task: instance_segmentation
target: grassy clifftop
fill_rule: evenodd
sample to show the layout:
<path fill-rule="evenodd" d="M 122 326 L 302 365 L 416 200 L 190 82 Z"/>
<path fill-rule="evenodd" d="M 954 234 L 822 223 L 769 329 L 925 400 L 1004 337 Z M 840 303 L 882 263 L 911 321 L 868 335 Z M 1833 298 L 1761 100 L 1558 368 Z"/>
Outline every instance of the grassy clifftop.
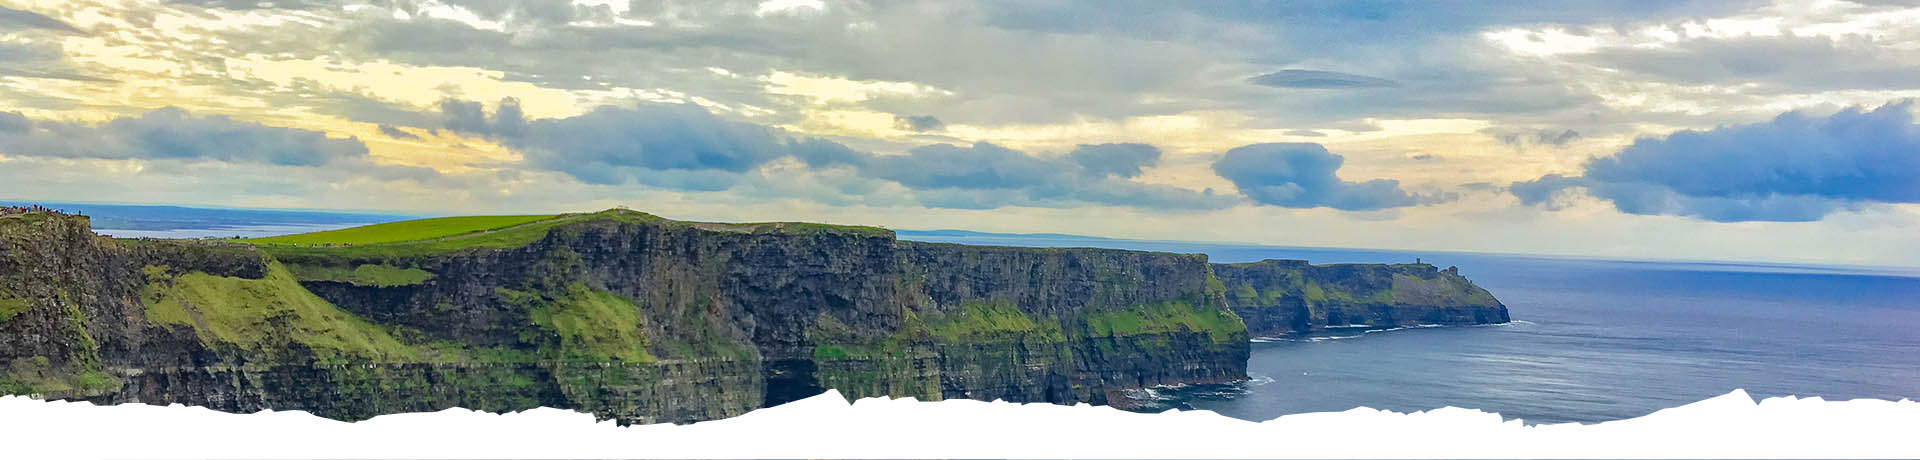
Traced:
<path fill-rule="evenodd" d="M 643 223 L 654 225 L 696 228 L 711 231 L 762 234 L 805 234 L 840 233 L 892 237 L 892 231 L 877 227 L 794 222 L 742 223 L 713 223 L 677 221 L 623 208 L 590 213 L 511 216 L 479 216 L 432 218 L 386 223 L 329 231 L 242 240 L 277 256 L 306 257 L 344 257 L 368 259 L 392 259 L 437 254 L 472 249 L 507 249 L 525 246 L 543 238 L 553 229 L 567 224 L 600 221 Z"/>
<path fill-rule="evenodd" d="M 557 218 L 561 215 L 518 215 L 514 216 L 468 216 L 433 218 L 376 224 L 337 230 L 251 239 L 246 241 L 254 244 L 275 245 L 357 245 L 391 243 L 426 240 L 454 237 L 507 228 Z"/>
<path fill-rule="evenodd" d="M 1352 264 L 1312 265 L 1300 260 L 1267 260 L 1258 262 L 1212 265 L 1212 269 L 1222 282 L 1229 305 L 1241 316 L 1255 336 L 1299 335 L 1331 327 L 1397 327 L 1430 324 L 1483 324 L 1508 322 L 1507 309 L 1491 293 L 1459 275 L 1456 268 L 1440 269 L 1428 264 Z"/>

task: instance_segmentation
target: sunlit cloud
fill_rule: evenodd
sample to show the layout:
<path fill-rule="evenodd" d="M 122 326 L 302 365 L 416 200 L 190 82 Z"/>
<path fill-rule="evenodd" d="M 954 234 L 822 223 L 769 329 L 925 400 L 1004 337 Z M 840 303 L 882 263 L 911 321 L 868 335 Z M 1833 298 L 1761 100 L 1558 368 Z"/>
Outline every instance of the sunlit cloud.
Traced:
<path fill-rule="evenodd" d="M 1720 212 L 1680 204 L 1658 209 L 1620 205 L 1627 188 L 1599 189 L 1590 164 L 1645 156 L 1644 140 L 1772 122 L 1787 112 L 1818 118 L 1920 96 L 1920 8 L 1871 1 L 1659 2 L 1634 5 L 1559 0 L 1530 5 L 1403 4 L 1395 8 L 1362 8 L 1345 2 L 1197 6 L 1178 3 L 1116 8 L 1106 2 L 1064 1 L 1043 4 L 774 0 L 688 3 L 576 0 L 571 2 L 197 2 L 19 0 L 0 10 L 0 112 L 30 122 L 40 134 L 0 134 L 0 179 L 15 179 L 6 194 L 26 198 L 409 210 L 538 211 L 641 203 L 689 218 L 830 220 L 909 226 L 1386 247 L 1422 242 L 1480 251 L 1518 245 L 1542 250 L 1604 238 L 1609 251 L 1667 253 L 1701 250 L 1677 236 L 1674 243 L 1633 241 L 1618 232 L 1647 229 L 1708 236 L 1736 225 L 1755 241 L 1787 222 L 1723 222 L 1747 217 L 1805 221 L 1791 224 L 1806 244 L 1788 252 L 1863 260 L 1898 251 L 1858 251 L 1855 245 L 1920 250 L 1888 229 L 1912 224 L 1920 212 L 1904 200 L 1746 203 L 1779 213 Z M 290 162 L 258 152 L 164 155 L 113 125 L 171 126 L 164 132 L 298 133 L 295 137 L 352 143 L 351 161 Z M 1774 165 L 1809 178 L 1822 171 L 1791 162 Z M 1867 150 L 1857 144 L 1827 143 L 1839 157 Z M 55 139 L 47 127 L 99 136 Z M 1096 156 L 1089 146 L 1139 145 Z M 1275 149 L 1269 146 L 1314 144 L 1321 150 Z M 263 175 L 208 179 L 194 174 Z"/>

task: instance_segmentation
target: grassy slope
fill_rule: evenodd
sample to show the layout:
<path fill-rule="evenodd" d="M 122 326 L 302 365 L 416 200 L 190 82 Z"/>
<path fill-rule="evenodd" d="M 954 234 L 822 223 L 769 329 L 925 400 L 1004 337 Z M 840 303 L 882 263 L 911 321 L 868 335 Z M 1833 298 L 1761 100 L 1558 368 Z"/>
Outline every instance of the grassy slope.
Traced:
<path fill-rule="evenodd" d="M 531 322 L 545 333 L 534 335 L 523 334 L 523 340 L 532 340 L 547 351 L 547 358 L 571 361 L 595 361 L 618 360 L 628 362 L 653 362 L 658 360 L 647 351 L 651 342 L 644 329 L 640 309 L 629 299 L 576 282 L 557 292 L 533 292 L 496 288 L 495 296 L 529 311 Z"/>
<path fill-rule="evenodd" d="M 392 243 L 435 239 L 506 228 L 555 218 L 559 215 L 522 215 L 518 216 L 468 216 L 422 219 L 378 224 L 328 231 L 250 239 L 246 241 L 254 244 L 275 245 L 358 245 Z"/>
<path fill-rule="evenodd" d="M 203 343 L 277 355 L 304 348 L 320 359 L 365 360 L 379 362 L 413 361 L 420 358 L 419 351 L 396 340 L 386 329 L 339 309 L 301 287 L 284 266 L 274 262 L 262 280 L 224 277 L 195 272 L 177 276 L 167 276 L 163 267 L 149 267 L 147 274 L 151 281 L 142 291 L 148 321 L 190 327 Z"/>
<path fill-rule="evenodd" d="M 1229 310 L 1198 306 L 1190 298 L 1137 305 L 1123 310 L 1111 310 L 1091 312 L 1086 319 L 1089 333 L 1095 336 L 1109 336 L 1118 337 L 1186 332 L 1204 332 L 1216 343 L 1226 343 L 1242 339 L 1240 332 L 1245 330 L 1244 324 Z"/>
<path fill-rule="evenodd" d="M 403 334 L 369 322 L 328 303 L 302 288 L 298 281 L 339 281 L 365 286 L 405 286 L 430 281 L 432 274 L 409 266 L 410 258 L 471 249 L 506 249 L 532 244 L 563 225 L 594 220 L 694 227 L 725 232 L 796 234 L 837 233 L 892 235 L 887 229 L 790 222 L 731 224 L 678 222 L 624 209 L 587 214 L 426 219 L 248 241 L 278 259 L 265 279 L 252 280 L 195 273 L 173 277 L 158 267 L 148 271 L 152 280 L 143 295 L 150 321 L 189 327 L 206 343 L 276 355 L 297 350 L 312 350 L 319 358 L 355 361 L 402 362 L 453 360 L 520 362 L 539 360 L 652 362 L 658 359 L 648 351 L 651 341 L 642 328 L 639 308 L 630 300 L 576 283 L 553 287 L 553 292 L 498 290 L 505 300 L 529 310 L 532 322 L 521 336 L 532 349 L 477 348 L 455 343 L 412 343 L 396 338 Z M 688 357 L 706 353 L 733 356 L 751 353 L 714 344 L 676 344 Z M 367 263 L 369 259 L 382 259 L 396 264 Z"/>
<path fill-rule="evenodd" d="M 3 293 L 0 293 L 0 322 L 6 321 L 12 317 L 29 309 L 32 306 L 24 299 L 12 298 Z"/>
<path fill-rule="evenodd" d="M 433 278 L 432 273 L 416 268 L 400 268 L 378 264 L 362 264 L 352 268 L 310 265 L 288 264 L 287 267 L 300 282 L 325 281 L 349 283 L 358 286 L 389 287 L 419 285 Z"/>
<path fill-rule="evenodd" d="M 1045 341 L 1063 341 L 1065 337 L 1058 323 L 1050 319 L 1035 320 L 1027 315 L 1011 302 L 1003 300 L 964 301 L 957 310 L 928 323 L 929 332 L 951 343 L 967 343 L 971 341 L 988 341 L 1026 335 Z"/>

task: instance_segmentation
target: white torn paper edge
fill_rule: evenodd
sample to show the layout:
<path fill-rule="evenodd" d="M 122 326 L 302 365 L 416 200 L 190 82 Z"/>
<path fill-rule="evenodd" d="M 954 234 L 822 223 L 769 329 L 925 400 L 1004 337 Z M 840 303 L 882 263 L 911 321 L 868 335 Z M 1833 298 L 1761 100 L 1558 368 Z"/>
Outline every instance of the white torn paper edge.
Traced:
<path fill-rule="evenodd" d="M 833 392 L 723 420 L 686 425 L 617 426 L 578 412 L 545 408 L 503 415 L 460 410 L 380 416 L 357 424 L 328 420 L 300 411 L 271 411 L 242 415 L 184 406 L 118 405 L 41 401 L 19 396 L 0 397 L 0 432 L 7 441 L 0 451 L 13 458 L 458 458 L 462 457 L 881 458 L 1286 458 L 1290 457 L 1577 458 L 1919 458 L 1920 402 L 1874 400 L 1828 401 L 1817 398 L 1770 398 L 1756 403 L 1745 391 L 1735 392 L 1636 418 L 1596 424 L 1529 425 L 1480 410 L 1449 408 L 1406 414 L 1362 408 L 1339 412 L 1289 415 L 1257 424 L 1204 411 L 1133 413 L 1105 407 L 953 400 L 937 402 L 868 398 L 850 404 Z"/>

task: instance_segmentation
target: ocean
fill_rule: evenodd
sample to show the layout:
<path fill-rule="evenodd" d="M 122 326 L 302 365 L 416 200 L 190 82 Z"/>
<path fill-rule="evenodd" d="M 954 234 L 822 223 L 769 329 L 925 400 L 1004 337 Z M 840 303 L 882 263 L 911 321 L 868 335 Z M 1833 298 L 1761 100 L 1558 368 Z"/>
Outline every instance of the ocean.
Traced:
<path fill-rule="evenodd" d="M 1214 262 L 1241 262 L 1272 258 L 1302 259 L 1317 263 L 1405 263 L 1417 259 L 1443 267 L 1453 265 L 1508 306 L 1514 323 L 1496 326 L 1419 328 L 1389 331 L 1349 331 L 1304 338 L 1259 340 L 1252 346 L 1248 382 L 1153 389 L 1137 393 L 1143 410 L 1198 409 L 1258 422 L 1293 413 L 1340 411 L 1362 407 L 1408 412 L 1450 406 L 1486 410 L 1531 423 L 1596 422 L 1630 418 L 1742 389 L 1757 397 L 1796 395 L 1830 399 L 1920 399 L 1920 269 L 1699 262 L 1633 261 L 1464 253 L 1312 248 L 1123 240 L 1057 235 L 1013 235 L 950 231 L 899 231 L 901 239 L 991 245 L 1058 247 L 1097 247 L 1207 254 Z M 97 231 L 118 236 L 201 238 L 297 233 L 403 219 L 390 215 L 112 205 L 58 204 L 91 215 Z"/>
<path fill-rule="evenodd" d="M 1294 413 L 1341 411 L 1362 407 L 1407 412 L 1450 406 L 1485 410 L 1530 423 L 1599 422 L 1630 418 L 1743 389 L 1758 398 L 1789 395 L 1829 399 L 1920 399 L 1920 270 L 1779 264 L 1631 261 L 1463 253 L 1305 248 L 1116 240 L 1049 235 L 1001 235 L 938 231 L 900 232 L 903 239 L 992 245 L 1101 247 L 1208 254 L 1214 262 L 1242 262 L 1270 258 L 1303 259 L 1318 263 L 1402 263 L 1420 260 L 1443 267 L 1453 265 L 1508 306 L 1514 323 L 1495 326 L 1414 328 L 1388 331 L 1332 333 L 1308 338 L 1259 340 L 1253 344 L 1246 383 L 1159 388 L 1139 393 L 1146 411 L 1203 409 L 1256 422 Z"/>

